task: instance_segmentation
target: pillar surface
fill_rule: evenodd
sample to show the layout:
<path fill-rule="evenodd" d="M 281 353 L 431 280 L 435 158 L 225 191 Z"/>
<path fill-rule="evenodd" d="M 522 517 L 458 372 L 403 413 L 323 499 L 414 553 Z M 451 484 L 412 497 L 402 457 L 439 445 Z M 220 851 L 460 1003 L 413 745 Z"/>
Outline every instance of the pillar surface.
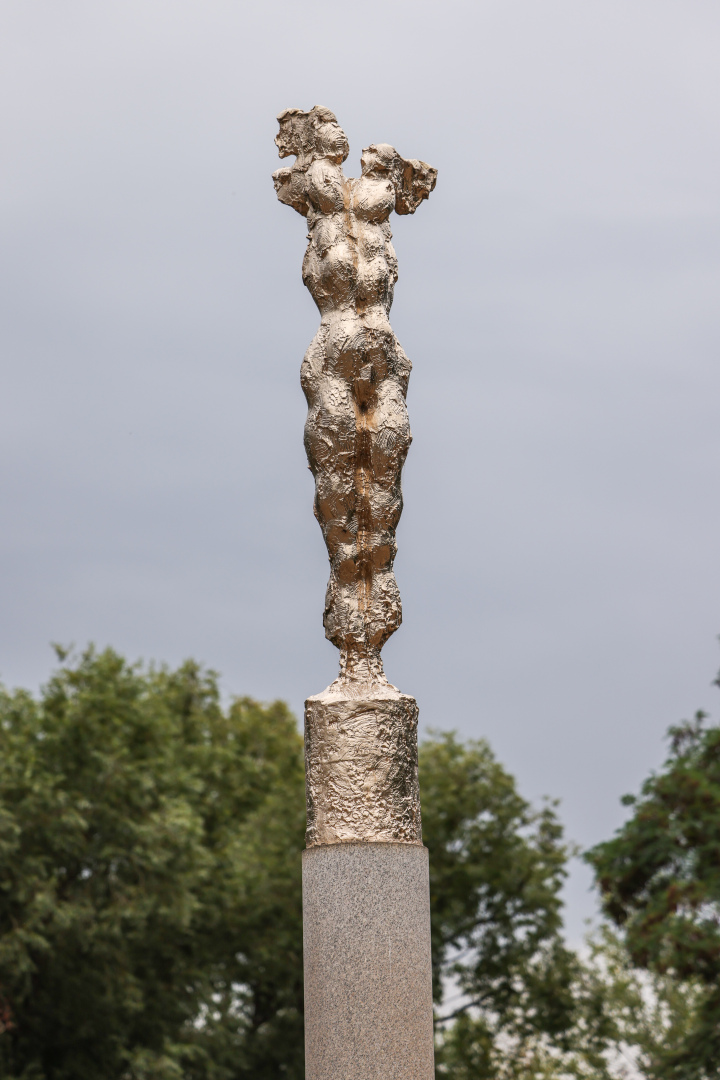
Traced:
<path fill-rule="evenodd" d="M 417 844 L 389 843 L 345 843 L 308 848 L 303 854 L 303 923 L 304 931 L 306 1080 L 434 1080 L 428 855 L 427 849 Z"/>

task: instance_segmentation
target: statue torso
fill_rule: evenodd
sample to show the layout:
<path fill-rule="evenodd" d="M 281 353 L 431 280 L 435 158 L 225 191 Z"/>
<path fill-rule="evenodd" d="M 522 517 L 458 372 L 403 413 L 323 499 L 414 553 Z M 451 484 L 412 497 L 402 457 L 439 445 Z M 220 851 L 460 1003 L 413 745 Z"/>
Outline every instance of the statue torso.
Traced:
<path fill-rule="evenodd" d="M 355 313 L 359 316 L 367 315 L 372 321 L 386 319 L 391 305 L 394 285 L 397 278 L 397 263 L 388 219 L 394 205 L 395 194 L 390 181 L 368 177 L 346 178 L 340 167 L 325 159 L 318 159 L 310 165 L 305 175 L 305 194 L 310 207 L 308 214 L 309 242 L 303 264 L 303 279 L 323 316 L 331 316 L 333 312 Z"/>

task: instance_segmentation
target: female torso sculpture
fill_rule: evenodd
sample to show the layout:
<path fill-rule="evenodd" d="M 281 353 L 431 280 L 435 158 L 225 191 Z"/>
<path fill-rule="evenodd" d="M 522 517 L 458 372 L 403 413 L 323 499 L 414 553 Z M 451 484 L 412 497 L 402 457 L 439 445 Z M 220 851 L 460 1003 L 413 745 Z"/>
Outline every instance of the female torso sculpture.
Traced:
<path fill-rule="evenodd" d="M 437 171 L 420 161 L 406 161 L 388 144 L 373 145 L 363 151 L 361 178 L 346 178 L 341 168 L 349 150 L 346 138 L 331 111 L 317 106 L 307 113 L 293 108 L 279 115 L 280 131 L 276 139 L 281 157 L 296 155 L 296 163 L 273 174 L 278 198 L 307 217 L 309 242 L 303 264 L 303 279 L 321 312 L 321 325 L 303 360 L 301 379 L 309 408 L 305 431 L 306 452 L 316 483 L 314 511 L 323 531 L 331 566 L 324 615 L 325 635 L 340 649 L 341 663 L 337 688 L 387 686 L 380 656 L 382 645 L 401 623 L 400 598 L 392 567 L 396 551 L 395 532 L 402 509 L 401 472 L 411 439 L 405 399 L 411 365 L 393 332 L 388 319 L 398 267 L 388 219 L 393 209 L 402 214 L 412 213 L 435 186 Z"/>

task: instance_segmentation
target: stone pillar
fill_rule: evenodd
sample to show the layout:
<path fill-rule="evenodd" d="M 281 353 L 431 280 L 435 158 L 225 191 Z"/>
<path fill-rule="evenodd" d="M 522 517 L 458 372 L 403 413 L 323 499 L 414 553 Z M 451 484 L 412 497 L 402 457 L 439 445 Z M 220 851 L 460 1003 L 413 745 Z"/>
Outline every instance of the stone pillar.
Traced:
<path fill-rule="evenodd" d="M 337 685 L 305 702 L 306 783 L 308 815 L 307 848 L 303 856 L 303 914 L 305 990 L 306 1080 L 434 1080 L 428 853 L 422 844 L 417 762 L 417 703 L 388 684 L 355 697 Z"/>
<path fill-rule="evenodd" d="M 303 853 L 303 923 L 305 980 L 305 1042 L 306 1080 L 434 1080 L 429 894 L 427 849 L 419 844 L 371 843 L 328 844 L 309 848 Z"/>
<path fill-rule="evenodd" d="M 327 546 L 330 568 L 323 620 L 327 637 L 340 649 L 340 674 L 330 688 L 306 701 L 305 726 L 307 810 L 307 847 L 303 862 L 306 1047 L 306 1080 L 432 1080 L 434 1075 L 428 860 L 422 841 L 417 766 L 417 703 L 386 680 L 380 653 L 384 643 L 402 622 L 401 603 L 393 568 L 396 529 L 402 509 L 401 472 L 412 439 L 405 401 L 411 365 L 388 321 L 398 269 L 389 222 L 390 213 L 413 214 L 434 188 L 438 172 L 420 159 L 405 159 L 389 144 L 373 144 L 362 152 L 360 178 L 346 178 L 341 167 L 349 151 L 346 137 L 331 110 L 317 106 L 309 111 L 289 109 L 280 114 L 276 141 L 281 157 L 295 156 L 293 165 L 272 174 L 278 198 L 307 219 L 308 241 L 302 276 L 319 309 L 322 322 L 301 366 L 301 382 L 308 404 L 304 443 L 315 482 L 314 511 Z"/>

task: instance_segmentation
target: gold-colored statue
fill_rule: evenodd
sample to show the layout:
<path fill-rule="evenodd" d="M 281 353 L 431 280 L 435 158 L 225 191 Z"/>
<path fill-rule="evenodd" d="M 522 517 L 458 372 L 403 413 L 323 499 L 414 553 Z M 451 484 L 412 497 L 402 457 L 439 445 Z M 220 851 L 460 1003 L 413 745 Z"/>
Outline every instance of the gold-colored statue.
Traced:
<path fill-rule="evenodd" d="M 420 815 L 417 791 L 416 702 L 393 687 L 385 677 L 380 650 L 401 622 L 401 604 L 393 569 L 396 529 L 402 509 L 401 474 L 411 439 L 405 399 L 411 366 L 388 321 L 398 269 L 389 222 L 390 213 L 412 214 L 435 187 L 437 171 L 421 161 L 404 159 L 388 144 L 371 145 L 362 152 L 360 178 L 345 178 L 342 168 L 349 144 L 332 111 L 317 106 L 308 112 L 290 108 L 279 115 L 280 132 L 275 140 L 281 157 L 295 155 L 295 163 L 272 174 L 279 200 L 308 218 L 308 241 L 302 276 L 321 313 L 321 325 L 302 362 L 301 381 L 309 406 L 305 432 L 306 451 L 316 485 L 314 510 L 324 535 L 331 566 L 324 613 L 325 634 L 340 650 L 340 677 L 325 691 L 306 702 L 306 747 L 308 803 L 308 845 L 360 840 L 420 843 Z"/>

